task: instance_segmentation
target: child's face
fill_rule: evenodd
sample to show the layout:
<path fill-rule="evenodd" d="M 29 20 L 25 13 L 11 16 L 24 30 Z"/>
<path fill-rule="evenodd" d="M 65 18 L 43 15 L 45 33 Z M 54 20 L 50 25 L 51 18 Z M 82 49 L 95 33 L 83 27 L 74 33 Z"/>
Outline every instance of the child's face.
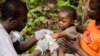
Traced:
<path fill-rule="evenodd" d="M 60 12 L 59 15 L 59 19 L 58 23 L 59 25 L 63 30 L 70 26 L 73 22 L 73 20 L 69 17 L 68 12 Z"/>

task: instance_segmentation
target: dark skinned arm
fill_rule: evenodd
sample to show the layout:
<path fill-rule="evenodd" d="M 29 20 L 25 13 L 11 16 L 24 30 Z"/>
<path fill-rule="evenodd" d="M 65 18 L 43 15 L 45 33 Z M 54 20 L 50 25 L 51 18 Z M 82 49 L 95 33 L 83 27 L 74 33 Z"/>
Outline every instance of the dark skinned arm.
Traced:
<path fill-rule="evenodd" d="M 37 41 L 35 37 L 36 36 L 32 36 L 32 37 L 23 43 L 21 45 L 17 40 L 14 44 L 14 47 L 17 53 L 19 54 L 23 53 L 29 49 L 34 45 L 35 45 Z"/>
<path fill-rule="evenodd" d="M 64 32 L 60 32 L 56 33 L 53 33 L 50 35 L 54 38 L 52 39 L 57 39 L 62 37 L 66 37 L 68 35 Z"/>
<path fill-rule="evenodd" d="M 89 56 L 80 48 L 78 48 L 77 52 L 76 50 L 77 54 L 79 54 L 81 56 Z"/>
<path fill-rule="evenodd" d="M 81 25 L 77 25 L 76 28 L 77 32 L 81 33 L 85 33 L 84 32 L 86 29 L 86 27 Z"/>
<path fill-rule="evenodd" d="M 62 31 L 64 32 L 52 33 L 51 36 L 55 39 L 57 39 L 61 37 L 66 37 L 67 36 L 66 32 Z M 76 28 L 77 32 L 81 33 L 85 33 L 84 32 L 86 29 L 86 27 L 80 25 L 76 26 Z"/>

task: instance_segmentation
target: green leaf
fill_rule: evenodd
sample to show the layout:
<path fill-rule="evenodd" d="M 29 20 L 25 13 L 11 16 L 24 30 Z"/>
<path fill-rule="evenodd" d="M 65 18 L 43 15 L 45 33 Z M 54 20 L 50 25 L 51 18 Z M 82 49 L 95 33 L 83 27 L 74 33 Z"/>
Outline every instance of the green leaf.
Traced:
<path fill-rule="evenodd" d="M 37 18 L 34 22 L 34 23 L 39 22 L 43 22 L 44 20 L 44 16 L 39 16 L 41 17 L 37 17 Z"/>
<path fill-rule="evenodd" d="M 66 1 L 62 0 L 58 0 L 57 6 L 58 4 L 59 7 L 63 6 L 70 5 L 70 4 L 69 0 Z"/>

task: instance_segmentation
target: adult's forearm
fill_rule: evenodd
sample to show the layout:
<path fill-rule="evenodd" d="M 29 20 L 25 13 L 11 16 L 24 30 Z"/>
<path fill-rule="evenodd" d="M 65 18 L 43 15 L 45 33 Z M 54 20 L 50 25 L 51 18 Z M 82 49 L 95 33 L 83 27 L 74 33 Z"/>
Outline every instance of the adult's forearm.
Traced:
<path fill-rule="evenodd" d="M 27 40 L 23 43 L 19 45 L 18 50 L 19 53 L 22 53 L 26 51 L 32 47 L 32 46 L 36 44 L 37 40 L 36 40 L 35 36 L 32 36 L 31 38 Z"/>
<path fill-rule="evenodd" d="M 79 25 L 77 26 L 76 27 L 77 32 L 84 33 L 84 32 L 86 29 L 86 27 L 84 26 Z"/>
<path fill-rule="evenodd" d="M 76 52 L 81 56 L 88 56 L 83 50 L 79 48 L 80 49 Z"/>

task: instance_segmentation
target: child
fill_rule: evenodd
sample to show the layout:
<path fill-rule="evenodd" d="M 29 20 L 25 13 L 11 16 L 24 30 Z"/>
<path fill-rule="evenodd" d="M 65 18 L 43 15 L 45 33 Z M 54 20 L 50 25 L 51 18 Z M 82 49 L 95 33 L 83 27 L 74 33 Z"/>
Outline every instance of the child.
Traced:
<path fill-rule="evenodd" d="M 76 29 L 74 25 L 75 21 L 77 17 L 77 14 L 75 9 L 71 7 L 63 7 L 59 12 L 59 20 L 58 25 L 60 26 L 63 31 L 61 32 L 51 34 L 52 37 L 56 39 L 64 37 L 64 38 L 66 41 L 69 40 L 76 40 L 78 36 Z M 72 53 L 74 52 L 68 48 L 63 46 L 64 44 L 62 38 L 60 42 L 60 47 L 58 49 L 58 56 L 64 56 L 64 50 L 68 51 L 66 52 L 69 53 L 71 52 Z"/>

